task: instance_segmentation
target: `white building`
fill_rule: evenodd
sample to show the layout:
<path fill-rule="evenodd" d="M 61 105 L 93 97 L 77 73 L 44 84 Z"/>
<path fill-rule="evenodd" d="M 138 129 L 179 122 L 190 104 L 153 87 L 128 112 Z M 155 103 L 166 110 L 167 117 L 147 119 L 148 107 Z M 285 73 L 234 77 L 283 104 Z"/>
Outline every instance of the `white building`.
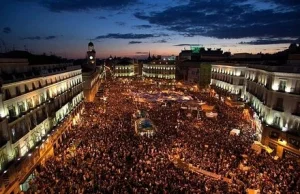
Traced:
<path fill-rule="evenodd" d="M 119 63 L 115 65 L 114 76 L 117 77 L 131 77 L 135 76 L 135 70 L 134 72 L 135 64 L 133 64 L 129 62 L 121 62 L 123 63 Z"/>
<path fill-rule="evenodd" d="M 275 153 L 281 157 L 300 157 L 300 140 L 299 136 L 300 132 L 300 66 L 276 66 L 254 65 L 223 64 L 222 64 L 214 63 L 212 69 L 212 85 L 221 88 L 229 93 L 237 94 L 251 106 L 255 112 L 251 117 L 255 128 L 257 137 L 261 142 L 275 150 Z"/>
<path fill-rule="evenodd" d="M 143 64 L 142 73 L 143 77 L 153 79 L 158 78 L 156 79 L 174 80 L 175 78 L 175 73 L 176 69 L 175 62 L 173 61 L 154 61 L 148 64 Z"/>
<path fill-rule="evenodd" d="M 246 90 L 245 81 L 245 76 L 246 66 L 237 64 L 229 63 L 216 63 L 212 64 L 212 73 L 211 84 L 216 90 L 221 89 L 227 91 L 230 96 L 234 98 L 240 98 L 244 99 L 245 94 Z"/>
<path fill-rule="evenodd" d="M 67 122 L 65 119 L 72 115 L 71 121 L 74 125 L 79 117 L 79 113 L 82 107 L 83 96 L 82 77 L 81 67 L 70 64 L 32 65 L 28 65 L 28 61 L 23 59 L 0 59 L 0 63 L 2 83 L 0 99 L 0 173 L 6 173 L 10 182 L 14 179 L 13 173 L 15 169 L 10 169 L 10 165 L 22 160 L 33 155 L 32 159 L 28 168 L 37 163 L 36 156 L 42 157 L 42 149 L 46 140 L 50 138 L 52 146 L 61 142 L 61 135 L 66 135 L 67 125 L 62 129 L 56 131 L 58 125 L 62 125 Z M 0 184 L 0 190 L 4 187 Z"/>

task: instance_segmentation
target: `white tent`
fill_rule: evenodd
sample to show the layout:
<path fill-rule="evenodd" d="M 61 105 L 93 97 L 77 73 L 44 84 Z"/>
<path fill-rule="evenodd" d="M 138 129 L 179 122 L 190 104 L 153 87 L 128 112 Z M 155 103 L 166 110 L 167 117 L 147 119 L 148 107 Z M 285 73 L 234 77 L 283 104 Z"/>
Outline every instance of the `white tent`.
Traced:
<path fill-rule="evenodd" d="M 230 135 L 234 135 L 239 136 L 240 134 L 240 130 L 238 129 L 233 129 L 230 131 Z"/>
<path fill-rule="evenodd" d="M 218 113 L 208 112 L 206 113 L 206 117 L 211 118 L 217 117 Z"/>

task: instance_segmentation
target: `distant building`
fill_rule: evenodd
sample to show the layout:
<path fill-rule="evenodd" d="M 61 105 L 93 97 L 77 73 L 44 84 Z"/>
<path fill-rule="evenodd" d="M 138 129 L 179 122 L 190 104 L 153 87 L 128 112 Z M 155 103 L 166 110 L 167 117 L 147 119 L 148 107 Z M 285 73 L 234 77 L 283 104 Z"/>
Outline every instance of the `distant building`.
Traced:
<path fill-rule="evenodd" d="M 136 64 L 134 63 L 135 61 L 131 59 L 123 59 L 123 60 L 119 62 L 115 65 L 114 72 L 114 76 L 117 77 L 131 77 L 135 76 L 135 72 Z"/>
<path fill-rule="evenodd" d="M 175 72 L 176 68 L 175 63 L 176 62 L 172 61 L 156 60 L 158 61 L 153 61 L 149 63 L 145 64 L 143 64 L 143 67 L 142 74 L 144 76 L 142 77 L 156 79 L 154 78 L 161 79 L 171 80 L 175 79 Z"/>
<path fill-rule="evenodd" d="M 176 68 L 176 80 L 178 81 L 182 81 L 186 84 L 190 84 L 194 85 L 195 84 L 201 88 L 205 88 L 209 87 L 211 80 L 211 64 L 197 61 L 181 61 L 183 62 L 178 62 Z"/>
<path fill-rule="evenodd" d="M 94 71 L 94 70 L 96 66 L 96 52 L 94 48 L 94 44 L 91 42 L 89 42 L 88 47 L 87 56 L 86 54 L 87 58 L 87 64 L 83 66 L 83 71 L 88 71 L 86 72 Z"/>
<path fill-rule="evenodd" d="M 262 57 L 262 55 L 261 54 L 257 54 L 243 53 L 238 53 L 231 55 L 231 57 L 229 58 L 234 59 L 249 59 L 247 60 L 256 59 L 261 59 Z"/>
<path fill-rule="evenodd" d="M 229 57 L 228 53 L 222 53 L 224 52 L 220 49 L 212 50 L 211 48 L 205 49 L 204 47 L 200 46 L 198 47 L 192 46 L 190 50 L 182 50 L 179 54 L 178 60 L 181 61 L 191 60 L 194 61 L 213 61 L 224 60 L 228 58 Z"/>
<path fill-rule="evenodd" d="M 200 55 L 200 59 L 203 60 L 216 61 L 220 60 L 224 60 L 229 57 L 228 56 L 224 54 L 222 50 L 220 49 L 213 50 L 210 48 L 206 49 L 208 50 L 201 50 Z"/>
<path fill-rule="evenodd" d="M 83 85 L 84 91 L 85 101 L 88 102 L 93 102 L 96 94 L 100 85 L 101 81 L 101 72 L 103 69 L 98 67 L 97 69 L 96 66 L 96 52 L 94 48 L 94 44 L 91 42 L 89 42 L 88 47 L 87 55 L 87 59 L 86 64 L 83 64 L 82 69 L 83 72 L 82 75 L 84 83 Z"/>
<path fill-rule="evenodd" d="M 178 60 L 180 61 L 191 60 L 192 60 L 192 51 L 190 50 L 182 50 L 179 54 Z"/>

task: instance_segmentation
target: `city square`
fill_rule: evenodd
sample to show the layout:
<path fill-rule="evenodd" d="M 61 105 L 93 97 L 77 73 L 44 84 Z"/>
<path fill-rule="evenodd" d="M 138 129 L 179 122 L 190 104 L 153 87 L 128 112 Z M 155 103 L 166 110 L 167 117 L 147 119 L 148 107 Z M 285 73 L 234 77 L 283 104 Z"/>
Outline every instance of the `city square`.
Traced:
<path fill-rule="evenodd" d="M 151 109 L 147 103 L 135 104 L 133 95 L 129 100 L 125 93 L 129 87 L 133 90 L 142 93 L 147 87 L 141 86 L 140 81 L 131 81 L 130 84 L 115 80 L 111 80 L 104 84 L 106 100 L 100 99 L 94 103 L 86 103 L 84 112 L 78 125 L 73 127 L 70 135 L 56 151 L 55 156 L 46 161 L 45 165 L 37 167 L 35 179 L 30 182 L 31 186 L 29 193 L 163 193 L 244 193 L 249 190 L 259 190 L 264 193 L 288 193 L 298 190 L 299 186 L 298 174 L 300 165 L 294 160 L 278 160 L 263 150 L 259 153 L 250 148 L 255 139 L 251 125 L 243 117 L 242 109 L 231 108 L 224 103 L 206 94 L 190 93 L 190 95 L 196 96 L 211 105 L 218 107 L 218 115 L 216 119 L 212 120 L 206 117 L 204 112 L 200 112 L 199 119 L 193 110 L 181 109 L 181 103 L 173 101 L 170 106 L 161 106 L 162 102 L 151 103 Z M 132 115 L 139 109 L 146 110 L 149 118 L 156 124 L 157 132 L 151 136 L 140 136 L 135 133 Z M 241 134 L 233 135 L 229 132 L 235 128 L 241 129 Z M 79 142 L 75 150 L 69 151 L 74 142 Z M 148 85 L 159 93 L 161 89 L 154 85 Z M 186 116 L 189 112 L 193 112 L 191 117 Z"/>
<path fill-rule="evenodd" d="M 0 183 L 0 194 L 300 194 L 300 0 L 131 0 L 13 0 L 0 2 Z"/>

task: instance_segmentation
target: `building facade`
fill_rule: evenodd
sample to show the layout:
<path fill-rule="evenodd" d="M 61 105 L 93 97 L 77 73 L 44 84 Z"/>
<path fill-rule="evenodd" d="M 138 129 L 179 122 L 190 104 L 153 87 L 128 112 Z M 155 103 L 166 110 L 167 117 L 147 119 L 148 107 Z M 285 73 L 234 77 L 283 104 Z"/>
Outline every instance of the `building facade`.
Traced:
<path fill-rule="evenodd" d="M 75 124 L 83 107 L 83 91 L 81 67 L 70 64 L 37 65 L 31 66 L 23 60 L 21 66 L 19 60 L 9 59 L 0 59 L 1 73 L 2 83 L 0 97 L 0 116 L 1 114 L 0 126 L 0 193 L 10 193 L 21 188 L 22 182 L 29 175 L 32 168 L 39 163 L 40 163 L 44 156 L 53 152 L 53 147 L 61 141 L 62 137 L 66 135 L 67 131 L 72 123 Z"/>
<path fill-rule="evenodd" d="M 115 65 L 114 70 L 114 76 L 117 77 L 131 77 L 135 76 L 135 72 L 136 64 L 133 63 L 129 61 L 123 61 L 119 62 Z"/>
<path fill-rule="evenodd" d="M 96 94 L 101 83 L 101 80 L 102 68 L 96 68 L 96 52 L 94 48 L 94 44 L 91 42 L 89 42 L 88 47 L 86 62 L 86 64 L 83 64 L 82 69 L 83 85 L 85 101 L 88 102 L 93 102 Z"/>
<path fill-rule="evenodd" d="M 146 78 L 155 79 L 175 80 L 175 73 L 176 69 L 175 62 L 173 61 L 152 61 L 147 64 L 143 64 L 142 72 L 142 76 Z"/>
<path fill-rule="evenodd" d="M 262 143 L 271 147 L 278 156 L 283 157 L 289 157 L 294 155 L 300 158 L 300 137 L 300 77 L 300 68 L 295 66 L 255 66 L 251 65 L 246 73 L 247 85 L 246 101 L 252 106 L 256 113 L 254 120 L 257 134 Z"/>
<path fill-rule="evenodd" d="M 219 93 L 225 92 L 224 96 L 232 94 L 246 101 L 250 106 L 249 110 L 250 114 L 250 119 L 254 128 L 257 139 L 274 150 L 273 153 L 280 157 L 295 157 L 300 158 L 300 73 L 300 66 L 276 66 L 254 65 L 224 64 L 214 63 L 212 70 L 212 87 L 222 89 L 222 91 L 216 91 Z"/>
<path fill-rule="evenodd" d="M 185 83 L 185 85 L 196 86 L 200 89 L 204 89 L 209 87 L 211 82 L 211 74 L 212 68 L 211 63 L 202 62 L 198 61 L 181 61 L 183 62 L 178 62 L 176 66 L 176 79 L 177 81 L 181 81 Z"/>
<path fill-rule="evenodd" d="M 245 78 L 246 66 L 232 63 L 213 63 L 212 66 L 211 73 L 212 71 L 211 84 L 212 88 L 217 91 L 218 94 L 230 97 L 235 100 L 238 100 L 239 98 L 244 99 L 246 90 L 245 82 Z"/>

